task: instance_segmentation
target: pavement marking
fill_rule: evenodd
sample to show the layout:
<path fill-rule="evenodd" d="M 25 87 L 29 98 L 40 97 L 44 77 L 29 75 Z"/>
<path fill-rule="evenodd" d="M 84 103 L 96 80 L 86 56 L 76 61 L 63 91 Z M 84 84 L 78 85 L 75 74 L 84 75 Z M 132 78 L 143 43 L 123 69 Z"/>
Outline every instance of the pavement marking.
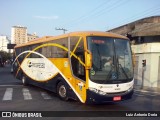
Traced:
<path fill-rule="evenodd" d="M 45 92 L 41 92 L 41 96 L 45 99 L 52 99 L 52 98 L 49 94 Z"/>
<path fill-rule="evenodd" d="M 24 98 L 24 100 L 28 100 L 32 99 L 32 97 L 30 93 L 28 88 L 23 88 L 22 90 Z"/>
<path fill-rule="evenodd" d="M 3 100 L 12 100 L 12 98 L 13 88 L 7 88 L 3 97 Z"/>
<path fill-rule="evenodd" d="M 24 86 L 20 84 L 21 85 L 0 85 L 0 87 L 9 87 L 12 86 L 10 87 L 15 86 Z"/>

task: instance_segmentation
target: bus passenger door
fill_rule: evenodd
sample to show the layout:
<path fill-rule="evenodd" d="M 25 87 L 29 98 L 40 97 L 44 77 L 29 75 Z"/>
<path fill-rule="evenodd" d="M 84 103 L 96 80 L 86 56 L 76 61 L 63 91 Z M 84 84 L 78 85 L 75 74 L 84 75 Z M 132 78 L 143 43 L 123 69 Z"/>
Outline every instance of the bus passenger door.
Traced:
<path fill-rule="evenodd" d="M 71 55 L 70 53 L 71 66 L 72 70 L 73 78 L 75 81 L 75 89 L 78 95 L 77 97 L 82 101 L 80 102 L 85 102 L 86 98 L 86 82 L 85 67 L 84 60 L 85 62 L 84 51 L 84 43 L 82 37 L 71 37 L 70 40 L 70 45 Z"/>
<path fill-rule="evenodd" d="M 75 87 L 76 91 L 81 99 L 84 101 L 85 101 L 86 97 L 86 85 L 85 78 L 86 80 L 85 73 L 85 67 L 80 63 L 78 59 L 84 60 L 83 59 L 83 56 L 82 55 L 78 55 L 77 54 L 78 58 L 79 59 L 73 58 L 71 59 L 72 67 L 73 72 L 75 81 Z"/>

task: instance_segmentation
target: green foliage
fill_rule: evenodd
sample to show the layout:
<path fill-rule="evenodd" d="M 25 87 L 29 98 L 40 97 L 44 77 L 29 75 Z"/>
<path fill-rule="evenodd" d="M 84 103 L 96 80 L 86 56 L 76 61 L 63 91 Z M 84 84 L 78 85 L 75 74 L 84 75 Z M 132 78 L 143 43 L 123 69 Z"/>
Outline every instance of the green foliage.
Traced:
<path fill-rule="evenodd" d="M 9 59 L 10 61 L 12 54 L 10 53 L 8 53 L 4 51 L 0 51 L 0 55 L 2 58 L 3 62 L 4 62 Z"/>

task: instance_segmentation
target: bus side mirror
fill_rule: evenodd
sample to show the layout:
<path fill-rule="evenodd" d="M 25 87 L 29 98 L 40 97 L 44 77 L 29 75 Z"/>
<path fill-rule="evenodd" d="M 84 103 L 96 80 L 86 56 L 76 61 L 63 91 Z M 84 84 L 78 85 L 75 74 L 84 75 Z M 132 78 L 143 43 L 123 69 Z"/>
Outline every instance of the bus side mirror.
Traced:
<path fill-rule="evenodd" d="M 90 52 L 88 50 L 86 53 L 86 69 L 91 69 L 92 65 L 92 56 Z"/>

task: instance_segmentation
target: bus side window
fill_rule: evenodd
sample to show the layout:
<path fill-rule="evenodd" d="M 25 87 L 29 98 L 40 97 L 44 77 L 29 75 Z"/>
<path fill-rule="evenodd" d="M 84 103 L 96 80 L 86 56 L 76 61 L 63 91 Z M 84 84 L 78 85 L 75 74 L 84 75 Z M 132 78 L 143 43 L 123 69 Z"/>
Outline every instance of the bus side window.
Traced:
<path fill-rule="evenodd" d="M 17 53 L 16 54 L 18 55 L 22 53 L 23 52 L 21 47 L 19 48 L 17 48 Z M 24 55 L 23 54 L 19 56 L 18 61 L 21 63 L 23 60 Z"/>
<path fill-rule="evenodd" d="M 74 75 L 79 78 L 83 80 L 85 80 L 85 67 L 80 63 L 80 59 L 84 64 L 85 59 L 84 61 L 84 43 L 82 38 L 78 37 L 71 37 L 70 40 L 70 48 L 71 52 L 72 52 L 79 58 L 75 58 L 72 54 L 70 54 L 71 58 L 72 70 Z"/>
<path fill-rule="evenodd" d="M 41 54 L 47 58 L 51 58 L 52 53 L 51 52 L 51 48 L 52 50 L 51 46 L 44 46 L 46 47 L 41 47 L 43 48 L 39 49 L 39 52 L 41 52 Z"/>
<path fill-rule="evenodd" d="M 54 58 L 68 58 L 68 52 L 67 51 L 63 49 L 63 47 L 67 49 L 68 49 L 68 38 L 63 38 L 56 40 L 52 41 L 52 43 L 55 43 L 61 46 L 61 47 L 56 46 L 52 46 L 51 53 L 53 55 L 50 55 Z"/>
<path fill-rule="evenodd" d="M 23 52 L 28 51 L 28 46 L 26 46 L 23 48 Z M 23 54 L 24 58 L 26 57 L 28 53 L 25 53 Z"/>
<path fill-rule="evenodd" d="M 42 47 L 42 55 L 46 57 L 47 57 L 47 47 Z"/>
<path fill-rule="evenodd" d="M 32 56 L 34 58 L 41 58 L 39 55 L 32 53 L 31 57 Z M 32 50 L 33 50 L 39 46 L 39 44 L 35 44 L 37 45 L 32 45 Z M 41 48 L 39 50 L 38 48 L 35 52 L 41 53 L 39 52 Z"/>
<path fill-rule="evenodd" d="M 52 50 L 52 46 L 47 46 L 47 58 L 51 58 L 52 56 L 52 52 L 51 54 Z"/>
<path fill-rule="evenodd" d="M 27 46 L 27 50 L 32 51 L 33 45 L 29 45 L 31 46 Z M 32 58 L 33 56 L 32 52 L 28 57 L 28 58 Z"/>

